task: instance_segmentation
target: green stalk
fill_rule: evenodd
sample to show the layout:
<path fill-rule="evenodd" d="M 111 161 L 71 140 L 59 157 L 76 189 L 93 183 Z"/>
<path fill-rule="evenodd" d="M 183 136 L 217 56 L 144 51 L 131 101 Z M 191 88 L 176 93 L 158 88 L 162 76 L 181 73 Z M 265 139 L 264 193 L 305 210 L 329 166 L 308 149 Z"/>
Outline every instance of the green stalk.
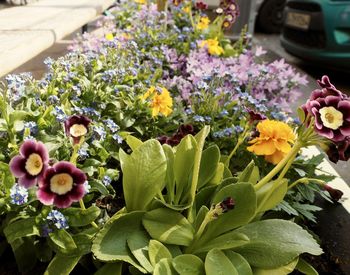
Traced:
<path fill-rule="evenodd" d="M 272 180 L 272 178 L 284 168 L 290 160 L 292 158 L 294 162 L 294 159 L 295 157 L 304 144 L 302 143 L 298 140 L 293 147 L 289 152 L 273 169 L 262 179 L 254 186 L 255 190 L 257 190 L 259 189 Z"/>
<path fill-rule="evenodd" d="M 199 175 L 200 165 L 205 139 L 205 138 L 208 134 L 210 130 L 210 126 L 205 126 L 200 133 L 203 131 L 204 137 L 200 138 L 200 139 L 197 145 L 198 147 L 197 151 L 195 155 L 194 162 L 193 172 L 191 184 L 190 195 L 190 200 L 192 203 L 191 207 L 188 209 L 187 218 L 190 219 L 191 215 L 197 188 Z"/>
<path fill-rule="evenodd" d="M 231 159 L 234 155 L 240 146 L 244 141 L 247 137 L 248 135 L 248 131 L 250 128 L 251 127 L 246 127 L 243 133 L 240 135 L 234 148 L 231 152 L 227 159 L 226 159 L 225 163 L 224 163 L 226 167 L 229 167 L 230 161 Z M 247 125 L 249 125 L 248 123 Z"/>
<path fill-rule="evenodd" d="M 81 146 L 84 142 L 84 137 L 81 137 L 81 139 L 79 143 L 74 145 L 73 147 L 73 151 L 72 155 L 70 159 L 70 162 L 76 166 L 78 156 L 78 152 Z M 82 210 L 86 210 L 86 208 L 83 199 L 80 199 L 79 202 L 80 207 Z M 92 223 L 91 221 L 91 225 L 97 229 L 99 228 L 97 224 L 93 221 Z"/>

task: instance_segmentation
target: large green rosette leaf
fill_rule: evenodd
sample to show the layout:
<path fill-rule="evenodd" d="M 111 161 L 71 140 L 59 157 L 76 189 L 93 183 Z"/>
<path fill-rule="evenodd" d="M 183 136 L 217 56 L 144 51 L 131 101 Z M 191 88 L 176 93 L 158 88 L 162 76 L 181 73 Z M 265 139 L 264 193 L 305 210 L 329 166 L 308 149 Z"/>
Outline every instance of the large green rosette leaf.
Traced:
<path fill-rule="evenodd" d="M 143 224 L 147 232 L 155 239 L 159 241 L 167 244 L 171 244 L 187 246 L 191 243 L 194 234 L 194 230 L 192 226 L 189 222 L 184 216 L 177 212 L 173 210 L 165 208 L 159 208 L 146 213 L 143 218 Z"/>
<path fill-rule="evenodd" d="M 141 222 L 144 212 L 139 211 L 125 214 L 118 214 L 114 216 L 106 223 L 104 227 L 96 236 L 93 242 L 92 251 L 96 258 L 102 261 L 107 262 L 125 261 L 131 264 L 143 272 L 147 272 L 138 262 L 130 250 L 128 244 L 128 240 L 135 234 L 143 235 L 144 231 Z"/>
<path fill-rule="evenodd" d="M 123 188 L 126 206 L 127 210 L 130 212 L 138 210 L 145 210 L 147 206 L 158 192 L 162 189 L 165 183 L 166 172 L 167 164 L 165 154 L 161 145 L 157 140 L 148 140 L 136 148 L 131 155 L 127 155 L 122 149 L 119 153 L 123 175 Z"/>
<path fill-rule="evenodd" d="M 284 220 L 272 219 L 252 223 L 235 230 L 235 232 L 244 234 L 251 240 L 247 244 L 232 249 L 242 255 L 252 266 L 264 269 L 272 269 L 284 266 L 290 263 L 302 253 L 309 253 L 313 255 L 320 255 L 322 250 L 317 243 L 309 233 L 298 225 L 292 222 Z"/>

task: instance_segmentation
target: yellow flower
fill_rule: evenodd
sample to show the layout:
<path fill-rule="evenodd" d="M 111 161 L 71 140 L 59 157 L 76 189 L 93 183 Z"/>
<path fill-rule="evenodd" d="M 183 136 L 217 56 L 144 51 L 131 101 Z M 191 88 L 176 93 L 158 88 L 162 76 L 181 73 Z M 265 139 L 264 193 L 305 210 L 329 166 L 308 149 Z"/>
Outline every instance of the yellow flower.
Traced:
<path fill-rule="evenodd" d="M 114 39 L 114 37 L 112 33 L 109 33 L 105 35 L 106 40 L 111 41 L 115 40 Z"/>
<path fill-rule="evenodd" d="M 161 88 L 161 92 L 158 92 L 156 88 L 152 85 L 148 90 L 141 98 L 143 100 L 147 100 L 145 99 L 150 98 L 152 99 L 151 103 L 152 113 L 152 118 L 160 114 L 158 113 L 164 114 L 162 115 L 167 116 L 172 113 L 172 106 L 173 104 L 172 99 L 168 90 L 164 88 Z"/>
<path fill-rule="evenodd" d="M 265 120 L 260 122 L 257 126 L 257 130 L 259 131 L 259 136 L 248 143 L 253 144 L 247 148 L 248 151 L 253 152 L 257 155 L 264 155 L 266 161 L 275 164 L 279 163 L 283 158 L 291 149 L 290 143 L 293 143 L 296 137 L 293 132 L 292 128 L 285 123 L 279 121 L 269 120 Z"/>
<path fill-rule="evenodd" d="M 156 90 L 154 86 L 151 86 L 143 96 L 141 96 L 142 101 L 143 100 L 146 100 L 148 97 L 153 96 L 156 92 Z"/>
<path fill-rule="evenodd" d="M 220 46 L 218 41 L 216 37 L 215 39 L 211 39 L 203 40 L 200 45 L 201 48 L 206 47 L 207 47 L 208 51 L 209 54 L 214 55 L 218 55 L 218 56 L 224 53 L 224 49 Z"/>
<path fill-rule="evenodd" d="M 191 8 L 188 6 L 187 6 L 182 9 L 184 13 L 189 14 L 191 12 Z"/>
<path fill-rule="evenodd" d="M 204 30 L 208 28 L 210 21 L 211 20 L 207 17 L 201 17 L 200 20 L 196 26 L 197 29 L 200 30 Z"/>
<path fill-rule="evenodd" d="M 141 4 L 146 4 L 147 2 L 147 0 L 134 0 L 136 3 Z"/>

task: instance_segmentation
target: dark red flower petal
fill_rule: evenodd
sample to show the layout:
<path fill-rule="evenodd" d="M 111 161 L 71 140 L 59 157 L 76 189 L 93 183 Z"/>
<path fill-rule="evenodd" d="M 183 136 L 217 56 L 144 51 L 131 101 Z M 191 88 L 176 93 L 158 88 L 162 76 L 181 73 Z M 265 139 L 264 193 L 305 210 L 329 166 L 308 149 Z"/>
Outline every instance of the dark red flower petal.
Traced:
<path fill-rule="evenodd" d="M 19 152 L 20 150 L 20 154 L 25 158 L 28 158 L 31 154 L 36 152 L 36 145 L 37 143 L 33 140 L 26 140 L 21 146 Z"/>
<path fill-rule="evenodd" d="M 67 207 L 71 206 L 72 202 L 69 197 L 69 196 L 64 195 L 62 196 L 56 195 L 53 201 L 53 203 L 56 207 L 61 208 L 69 208 Z"/>
<path fill-rule="evenodd" d="M 41 156 L 43 164 L 44 163 L 48 163 L 49 161 L 49 154 L 47 149 L 43 143 L 41 142 L 37 142 L 36 145 L 35 152 Z"/>
<path fill-rule="evenodd" d="M 39 189 L 37 192 L 37 197 L 41 203 L 43 203 L 45 205 L 52 205 L 54 201 L 56 195 L 51 192 L 48 192 L 43 189 Z"/>
<path fill-rule="evenodd" d="M 76 184 L 81 185 L 83 185 L 86 180 L 87 180 L 87 176 L 79 169 L 77 169 L 77 168 L 73 170 L 70 174 L 73 178 L 73 182 Z"/>
<path fill-rule="evenodd" d="M 55 169 L 56 174 L 61 173 L 65 173 L 72 174 L 73 172 L 76 168 L 71 162 L 65 161 L 61 161 L 57 163 L 52 167 Z"/>
<path fill-rule="evenodd" d="M 29 175 L 30 174 L 25 174 L 25 175 L 19 178 L 18 180 L 18 184 L 26 188 L 29 188 L 33 186 L 37 183 L 37 178 Z"/>
<path fill-rule="evenodd" d="M 68 195 L 71 201 L 76 202 L 83 198 L 85 194 L 85 189 L 84 185 L 76 185 L 69 193 Z"/>
<path fill-rule="evenodd" d="M 24 176 L 26 173 L 25 167 L 26 161 L 27 160 L 23 157 L 19 155 L 13 157 L 10 162 L 9 165 L 11 171 L 14 176 L 18 178 Z"/>

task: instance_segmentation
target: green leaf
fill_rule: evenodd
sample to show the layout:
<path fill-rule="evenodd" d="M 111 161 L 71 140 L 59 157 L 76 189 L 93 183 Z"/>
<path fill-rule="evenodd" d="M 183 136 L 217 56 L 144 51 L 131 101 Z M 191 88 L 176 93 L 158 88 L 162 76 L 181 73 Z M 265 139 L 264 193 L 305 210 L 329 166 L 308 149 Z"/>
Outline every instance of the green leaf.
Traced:
<path fill-rule="evenodd" d="M 154 271 L 153 275 L 175 275 L 177 274 L 172 265 L 171 260 L 172 259 L 161 259 L 160 262 L 157 263 L 154 269 Z"/>
<path fill-rule="evenodd" d="M 299 258 L 298 262 L 295 268 L 297 270 L 301 272 L 306 275 L 317 275 L 319 274 L 310 264 L 300 257 Z"/>
<path fill-rule="evenodd" d="M 219 185 L 222 181 L 224 179 L 224 175 L 225 167 L 224 163 L 220 162 L 219 162 L 216 168 L 216 170 L 213 177 L 212 177 L 208 183 L 208 185 Z"/>
<path fill-rule="evenodd" d="M 282 220 L 273 219 L 271 220 L 265 220 L 252 223 L 235 230 L 235 232 L 247 235 L 250 240 L 250 242 L 243 246 L 233 249 L 247 259 L 252 266 L 264 269 L 274 269 L 288 264 L 301 254 L 304 253 L 309 253 L 313 255 L 320 255 L 322 250 L 317 243 L 309 233 L 293 222 Z"/>
<path fill-rule="evenodd" d="M 207 275 L 215 274 L 222 275 L 228 274 L 233 275 L 239 275 L 237 271 L 228 257 L 220 250 L 216 249 L 211 249 L 213 250 L 209 251 L 205 259 L 205 271 Z"/>
<path fill-rule="evenodd" d="M 50 263 L 45 272 L 44 275 L 69 275 L 74 268 L 78 263 L 81 257 L 81 256 L 76 257 L 72 257 L 60 255 L 56 255 Z"/>
<path fill-rule="evenodd" d="M 91 250 L 97 259 L 105 262 L 109 262 L 124 261 L 129 263 L 138 268 L 142 273 L 147 271 L 141 266 L 140 266 L 136 259 L 132 254 L 127 244 L 127 240 L 130 236 L 136 232 L 142 232 L 143 230 L 141 222 L 144 212 L 136 211 L 138 212 L 134 212 L 125 214 L 116 214 L 108 221 L 100 232 L 96 234 Z"/>
<path fill-rule="evenodd" d="M 101 211 L 98 207 L 94 206 L 90 207 L 86 209 L 76 208 L 69 208 L 64 210 L 63 213 L 68 219 L 68 222 L 71 227 L 74 227 L 85 226 L 91 223 L 100 215 Z"/>
<path fill-rule="evenodd" d="M 212 249 L 216 248 L 222 250 L 229 249 L 233 249 L 233 248 L 242 246 L 248 243 L 249 243 L 249 238 L 244 234 L 238 233 L 234 231 L 232 231 L 215 238 L 205 243 L 200 242 L 199 245 L 194 245 L 194 253 L 196 254 L 209 251 Z"/>
<path fill-rule="evenodd" d="M 130 148 L 131 148 L 133 152 L 134 151 L 143 144 L 143 142 L 137 138 L 131 135 L 128 135 L 126 139 L 126 142 Z"/>
<path fill-rule="evenodd" d="M 252 217 L 255 216 L 256 206 L 256 198 L 255 191 L 251 183 L 238 183 L 234 184 L 231 184 L 225 187 L 218 191 L 213 199 L 212 204 L 214 205 L 224 200 L 225 198 L 230 197 L 235 201 L 235 208 L 221 215 L 216 219 L 212 221 L 208 224 L 207 229 L 200 240 L 200 243 L 205 243 L 213 238 L 231 230 L 232 230 L 249 222 Z"/>
<path fill-rule="evenodd" d="M 168 249 L 160 242 L 156 240 L 150 240 L 149 245 L 148 251 L 149 255 L 150 263 L 151 261 L 152 266 L 155 266 L 161 259 L 166 258 L 171 259 L 172 257 L 172 256 Z"/>
<path fill-rule="evenodd" d="M 153 269 L 153 267 L 148 256 L 148 245 L 150 241 L 149 235 L 144 231 L 137 231 L 132 234 L 128 237 L 127 242 L 129 248 L 131 252 L 141 265 L 147 272 L 152 273 Z"/>
<path fill-rule="evenodd" d="M 300 123 L 303 123 L 304 122 L 306 117 L 305 114 L 305 112 L 300 106 L 297 110 L 297 112 Z"/>
<path fill-rule="evenodd" d="M 0 171 L 4 174 L 2 183 L 7 190 L 8 190 L 14 185 L 15 181 L 15 180 L 14 176 L 13 176 L 8 164 L 3 162 L 0 162 Z"/>
<path fill-rule="evenodd" d="M 297 258 L 288 264 L 274 269 L 264 269 L 254 268 L 254 275 L 286 275 L 291 273 L 295 268 L 298 262 L 298 258 Z"/>
<path fill-rule="evenodd" d="M 157 140 L 148 140 L 140 146 L 129 156 L 124 153 L 119 153 L 123 175 L 123 187 L 126 205 L 126 207 L 129 212 L 137 210 L 144 210 L 158 192 L 163 189 L 167 166 L 165 155 L 161 145 Z"/>
<path fill-rule="evenodd" d="M 174 268 L 179 274 L 184 275 L 201 275 L 205 274 L 203 261 L 198 257 L 194 255 L 186 254 L 178 256 L 177 257 L 173 259 L 172 263 Z"/>
<path fill-rule="evenodd" d="M 37 241 L 34 242 L 35 252 L 35 254 L 38 260 L 42 262 L 49 262 L 52 258 L 53 251 L 46 241 L 37 240 Z M 33 254 L 32 250 L 30 250 L 30 253 Z"/>
<path fill-rule="evenodd" d="M 194 225 L 195 232 L 197 232 L 199 230 L 200 226 L 204 220 L 206 216 L 209 211 L 209 209 L 204 205 L 203 205 L 198 212 L 195 220 Z"/>
<path fill-rule="evenodd" d="M 36 254 L 32 252 L 35 250 L 32 239 L 26 238 L 20 238 L 22 239 L 17 239 L 10 243 L 13 253 L 14 254 L 19 271 L 24 273 L 29 271 L 30 270 L 37 264 Z"/>
<path fill-rule="evenodd" d="M 108 263 L 104 265 L 104 266 L 94 273 L 94 275 L 122 275 L 122 263 L 118 262 L 116 263 Z"/>
<path fill-rule="evenodd" d="M 237 271 L 239 275 L 253 275 L 252 269 L 246 259 L 241 255 L 232 251 L 228 250 L 227 250 L 223 252 L 225 253 L 225 254 L 229 259 L 234 266 Z"/>
<path fill-rule="evenodd" d="M 247 166 L 238 176 L 238 182 L 251 182 L 249 181 L 254 170 L 255 164 L 253 159 Z"/>
<path fill-rule="evenodd" d="M 31 218 L 21 219 L 9 224 L 4 228 L 4 233 L 7 240 L 10 243 L 19 238 L 28 236 L 32 236 L 34 235 L 39 236 L 40 234 L 39 228 L 37 226 L 35 221 L 35 217 L 29 217 Z"/>
<path fill-rule="evenodd" d="M 174 167 L 174 161 L 175 157 L 174 152 L 171 146 L 167 145 L 168 144 L 164 144 L 162 145 L 165 155 L 166 155 L 167 163 L 166 182 L 166 187 L 168 195 L 168 200 L 169 202 L 173 202 L 175 194 L 175 186 Z"/>
<path fill-rule="evenodd" d="M 144 226 L 147 231 L 151 236 L 153 238 L 164 243 L 188 246 L 192 242 L 194 232 L 193 228 L 189 222 L 184 216 L 177 212 L 169 209 L 163 208 L 159 208 L 146 213 L 144 216 L 142 221 Z"/>
<path fill-rule="evenodd" d="M 217 145 L 213 145 L 203 151 L 201 160 L 199 174 L 197 190 L 205 186 L 214 176 L 217 170 L 217 167 L 219 163 L 220 157 L 220 151 Z"/>
<path fill-rule="evenodd" d="M 174 175 L 176 183 L 176 193 L 177 201 L 182 201 L 178 198 L 182 198 L 182 192 L 185 192 L 185 196 L 189 188 L 190 188 L 191 178 L 197 146 L 195 138 L 191 135 L 187 135 L 186 137 L 182 139 L 180 143 L 177 147 L 175 156 L 174 161 Z"/>
<path fill-rule="evenodd" d="M 262 202 L 264 198 L 270 190 L 275 183 L 277 181 L 272 181 L 268 183 L 261 188 L 256 192 L 257 196 L 258 206 L 259 211 L 262 212 L 273 209 L 275 207 L 281 202 L 282 202 L 288 190 L 288 180 L 286 179 L 281 179 L 277 187 L 269 196 L 262 205 Z"/>
<path fill-rule="evenodd" d="M 77 248 L 77 246 L 74 241 L 74 240 L 70 234 L 67 231 L 63 229 L 59 229 L 49 234 L 50 239 L 54 244 L 55 245 L 60 248 L 67 251 L 67 252 L 73 250 Z"/>

